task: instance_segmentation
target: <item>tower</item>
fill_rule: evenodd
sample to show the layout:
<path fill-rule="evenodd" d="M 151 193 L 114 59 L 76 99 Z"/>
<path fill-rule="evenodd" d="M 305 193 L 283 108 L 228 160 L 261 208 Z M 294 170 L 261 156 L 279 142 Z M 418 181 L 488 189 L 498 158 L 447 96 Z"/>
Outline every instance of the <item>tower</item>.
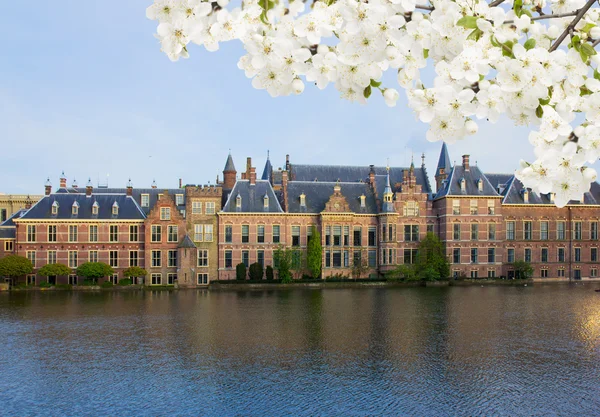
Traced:
<path fill-rule="evenodd" d="M 229 153 L 223 172 L 223 189 L 228 190 L 232 190 L 235 185 L 237 172 L 234 165 L 231 153 Z"/>
<path fill-rule="evenodd" d="M 390 183 L 389 166 L 387 168 L 386 185 L 383 194 L 383 199 L 382 212 L 394 212 L 393 198 L 393 194 Z"/>
<path fill-rule="evenodd" d="M 439 192 L 442 187 L 442 184 L 445 179 L 447 179 L 451 166 L 450 160 L 446 144 L 445 142 L 442 147 L 435 175 L 436 185 L 436 192 Z"/>
<path fill-rule="evenodd" d="M 271 180 L 272 174 L 273 169 L 270 160 L 269 150 L 267 154 L 267 159 L 261 178 L 263 180 Z"/>

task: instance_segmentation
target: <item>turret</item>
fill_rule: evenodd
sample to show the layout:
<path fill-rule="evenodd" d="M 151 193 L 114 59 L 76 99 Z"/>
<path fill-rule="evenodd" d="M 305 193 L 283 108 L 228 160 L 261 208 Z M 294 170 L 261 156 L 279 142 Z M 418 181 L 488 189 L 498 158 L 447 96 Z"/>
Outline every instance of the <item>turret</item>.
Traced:
<path fill-rule="evenodd" d="M 272 173 L 273 169 L 271 164 L 269 154 L 269 150 L 267 154 L 267 159 L 261 178 L 263 180 L 268 180 L 270 181 L 272 177 Z"/>
<path fill-rule="evenodd" d="M 442 147 L 437 167 L 435 175 L 436 185 L 436 193 L 442 188 L 443 181 L 447 179 L 449 173 L 451 168 L 451 164 L 446 144 L 444 143 Z"/>
<path fill-rule="evenodd" d="M 237 172 L 234 165 L 231 153 L 229 153 L 228 156 L 225 167 L 223 171 L 223 189 L 228 190 L 232 190 L 235 185 Z"/>
<path fill-rule="evenodd" d="M 393 193 L 390 182 L 389 171 L 389 167 L 387 167 L 386 185 L 383 194 L 383 199 L 382 212 L 394 212 L 393 197 Z"/>

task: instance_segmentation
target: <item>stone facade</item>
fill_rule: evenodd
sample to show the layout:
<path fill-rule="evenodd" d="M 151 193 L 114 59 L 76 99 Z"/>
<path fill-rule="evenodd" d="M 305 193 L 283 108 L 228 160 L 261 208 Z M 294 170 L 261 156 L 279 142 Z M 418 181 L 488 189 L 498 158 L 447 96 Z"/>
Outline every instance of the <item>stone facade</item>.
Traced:
<path fill-rule="evenodd" d="M 0 223 L 2 223 L 12 216 L 15 213 L 21 209 L 29 207 L 42 198 L 42 195 L 26 195 L 6 194 L 0 193 Z"/>

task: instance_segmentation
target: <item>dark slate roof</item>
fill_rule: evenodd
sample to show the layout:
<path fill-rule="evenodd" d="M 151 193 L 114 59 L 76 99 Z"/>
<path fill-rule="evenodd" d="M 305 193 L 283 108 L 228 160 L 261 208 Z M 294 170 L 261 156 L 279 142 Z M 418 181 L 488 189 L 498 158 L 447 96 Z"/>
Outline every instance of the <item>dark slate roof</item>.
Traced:
<path fill-rule="evenodd" d="M 2 223 L 1 222 L 0 226 L 15 227 L 14 219 L 17 219 L 24 215 L 27 211 L 27 209 L 20 209 L 14 213 Z"/>
<path fill-rule="evenodd" d="M 514 174 L 492 173 L 486 173 L 484 174 L 492 185 L 493 186 L 497 189 L 499 185 L 506 185 L 512 179 L 513 175 Z"/>
<path fill-rule="evenodd" d="M 555 205 L 550 200 L 549 194 L 541 194 L 533 192 L 529 189 L 528 192 L 528 202 L 525 203 L 524 198 L 524 188 L 522 182 L 515 177 L 513 179 L 510 183 L 505 192 L 505 196 L 503 200 L 503 204 L 529 204 L 536 205 L 542 204 Z M 569 204 L 575 205 L 579 204 L 594 205 L 600 204 L 600 184 L 593 182 L 589 192 L 584 193 L 583 197 L 583 201 L 570 201 Z"/>
<path fill-rule="evenodd" d="M 193 248 L 197 247 L 195 245 L 189 236 L 186 234 L 180 243 L 179 242 L 178 248 Z"/>
<path fill-rule="evenodd" d="M 272 170 L 272 166 L 269 158 L 268 156 L 261 178 L 263 180 L 270 180 L 271 178 Z"/>
<path fill-rule="evenodd" d="M 283 211 L 269 181 L 261 180 L 256 180 L 255 184 L 251 185 L 249 180 L 237 180 L 235 185 L 228 197 L 227 201 L 223 208 L 222 212 L 238 212 L 236 205 L 236 199 L 239 194 L 243 203 L 239 212 L 283 212 Z M 263 199 L 266 194 L 269 199 L 269 205 L 267 209 L 264 208 L 264 203 Z"/>
<path fill-rule="evenodd" d="M 446 173 L 449 171 L 452 166 L 451 165 L 446 143 L 443 143 L 441 150 L 439 159 L 436 171 L 436 175 L 440 172 L 440 168 L 444 168 Z"/>
<path fill-rule="evenodd" d="M 147 215 L 154 206 L 158 200 L 158 195 L 161 195 L 166 190 L 161 188 L 133 188 L 132 196 L 143 211 Z M 126 194 L 127 190 L 126 188 L 93 188 L 93 195 L 112 194 Z M 179 205 L 176 207 L 180 210 L 185 209 L 185 203 L 186 199 L 185 192 L 185 188 L 175 188 L 173 189 L 167 189 L 169 196 L 175 200 L 175 194 L 183 194 L 183 205 Z M 149 194 L 149 207 L 141 207 L 141 194 Z M 85 194 L 85 189 L 81 189 L 83 194 Z"/>
<path fill-rule="evenodd" d="M 15 239 L 16 237 L 16 227 L 2 226 L 0 226 L 0 239 Z"/>
<path fill-rule="evenodd" d="M 361 181 L 368 182 L 370 170 L 370 166 L 348 166 L 326 165 L 312 165 L 292 164 L 291 169 L 291 181 L 298 181 L 338 182 L 347 183 L 357 183 Z M 414 169 L 417 184 L 422 186 L 423 193 L 431 193 L 431 188 L 427 174 L 423 167 Z M 395 191 L 395 184 L 403 181 L 403 172 L 410 168 L 402 167 L 390 167 L 390 181 Z M 387 176 L 387 167 L 375 167 L 374 170 L 376 175 Z"/>
<path fill-rule="evenodd" d="M 335 182 L 294 181 L 288 183 L 288 212 L 293 213 L 318 213 L 322 212 L 334 191 Z M 367 213 L 374 214 L 378 212 L 377 205 L 374 196 L 367 183 L 340 183 L 341 193 L 346 199 L 352 212 L 357 213 Z M 300 207 L 300 196 L 303 192 L 306 197 L 306 208 Z M 360 196 L 364 194 L 366 197 L 364 209 L 360 207 Z M 385 187 L 385 180 L 383 184 Z"/>
<path fill-rule="evenodd" d="M 480 169 L 476 166 L 470 166 L 470 168 L 467 172 L 462 165 L 455 165 L 452 169 L 442 188 L 438 192 L 435 198 L 438 198 L 451 195 L 454 196 L 499 196 L 496 187 L 494 187 Z M 483 190 L 479 191 L 477 182 L 480 178 L 483 182 Z M 461 179 L 465 179 L 465 191 L 461 190 Z"/>
<path fill-rule="evenodd" d="M 228 171 L 236 171 L 231 154 L 229 154 L 227 159 L 226 164 L 223 171 L 225 172 Z"/>
<path fill-rule="evenodd" d="M 141 220 L 146 217 L 138 205 L 132 198 L 122 194 L 96 194 L 88 197 L 84 194 L 74 194 L 62 193 L 45 196 L 20 218 L 27 219 L 98 219 L 102 220 L 119 219 L 126 219 Z M 75 201 L 79 204 L 78 216 L 72 215 L 72 206 Z M 99 208 L 98 215 L 92 215 L 92 207 L 94 202 L 98 202 Z M 112 211 L 112 207 L 115 202 L 119 205 L 118 215 L 113 216 Z M 52 215 L 52 206 L 56 201 L 59 206 L 57 215 Z"/>

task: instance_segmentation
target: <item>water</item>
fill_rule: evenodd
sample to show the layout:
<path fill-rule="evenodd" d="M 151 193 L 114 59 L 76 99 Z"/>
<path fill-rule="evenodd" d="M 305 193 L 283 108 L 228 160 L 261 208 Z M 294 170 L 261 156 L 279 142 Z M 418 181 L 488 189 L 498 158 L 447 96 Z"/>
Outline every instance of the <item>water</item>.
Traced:
<path fill-rule="evenodd" d="M 600 415 L 600 293 L 593 292 L 597 285 L 507 287 L 356 289 L 304 289 L 256 291 L 105 292 L 91 293 L 0 293 L 0 415 L 262 415 L 426 415 L 505 416 Z"/>

